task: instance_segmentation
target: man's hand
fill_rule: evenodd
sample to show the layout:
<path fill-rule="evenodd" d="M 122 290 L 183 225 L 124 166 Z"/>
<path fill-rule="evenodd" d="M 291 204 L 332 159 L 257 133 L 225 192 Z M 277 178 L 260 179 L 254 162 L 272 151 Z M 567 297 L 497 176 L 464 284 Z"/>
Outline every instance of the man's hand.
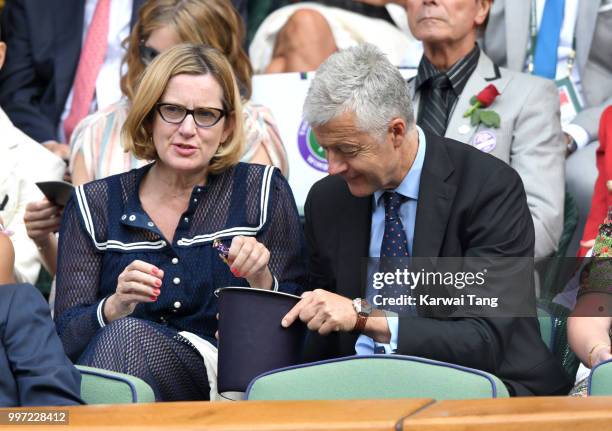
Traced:
<path fill-rule="evenodd" d="M 26 210 L 24 216 L 24 222 L 28 236 L 35 242 L 37 246 L 43 248 L 49 245 L 52 240 L 52 235 L 59 230 L 63 208 L 52 203 L 46 197 L 42 200 L 37 202 L 29 202 L 26 206 Z"/>
<path fill-rule="evenodd" d="M 70 146 L 66 144 L 51 140 L 42 143 L 43 146 L 66 162 L 67 166 L 70 158 Z M 66 165 L 66 169 L 64 173 L 63 180 L 67 182 L 71 182 L 71 174 Z"/>
<path fill-rule="evenodd" d="M 302 298 L 283 318 L 281 323 L 284 328 L 288 327 L 298 318 L 302 321 L 307 324 L 308 329 L 315 331 L 322 335 L 327 335 L 332 332 L 342 331 L 347 332 L 352 331 L 355 326 L 357 319 L 357 314 L 352 304 L 352 300 L 330 292 L 320 289 L 303 293 Z"/>

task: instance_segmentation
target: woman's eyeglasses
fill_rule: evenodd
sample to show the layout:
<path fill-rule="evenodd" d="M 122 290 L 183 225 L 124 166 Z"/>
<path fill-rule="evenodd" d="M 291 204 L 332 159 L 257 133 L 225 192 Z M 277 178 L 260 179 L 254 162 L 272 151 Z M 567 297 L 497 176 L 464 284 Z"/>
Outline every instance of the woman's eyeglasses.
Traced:
<path fill-rule="evenodd" d="M 149 65 L 154 59 L 154 58 L 160 54 L 157 50 L 151 47 L 146 46 L 142 41 L 139 46 L 141 60 L 145 66 Z"/>
<path fill-rule="evenodd" d="M 197 108 L 192 110 L 180 105 L 178 105 L 167 103 L 156 103 L 156 109 L 164 121 L 173 124 L 179 124 L 183 122 L 187 115 L 192 115 L 195 122 L 198 127 L 207 128 L 211 127 L 218 123 L 223 117 L 227 115 L 226 111 L 222 109 L 207 107 Z"/>

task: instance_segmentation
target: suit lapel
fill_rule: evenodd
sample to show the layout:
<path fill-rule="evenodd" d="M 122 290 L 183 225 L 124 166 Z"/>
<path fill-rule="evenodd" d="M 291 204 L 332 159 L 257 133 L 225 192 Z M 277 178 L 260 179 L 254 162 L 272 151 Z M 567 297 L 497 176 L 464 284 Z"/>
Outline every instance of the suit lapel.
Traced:
<path fill-rule="evenodd" d="M 470 99 L 484 89 L 488 84 L 494 84 L 502 95 L 511 77 L 498 75 L 499 69 L 496 70 L 495 66 L 491 60 L 481 51 L 477 67 L 468 80 L 459 98 L 451 115 L 446 131 L 445 137 L 466 143 L 470 143 L 478 128 L 471 125 L 470 118 L 464 118 L 463 115 L 471 106 Z M 491 109 L 495 110 L 495 101 Z"/>
<path fill-rule="evenodd" d="M 527 49 L 530 30 L 529 28 L 530 16 L 530 0 L 505 0 L 505 22 L 506 34 L 507 58 L 508 68 L 512 70 L 523 70 L 524 66 Z"/>
<path fill-rule="evenodd" d="M 421 175 L 414 235 L 413 255 L 419 257 L 435 257 L 440 255 L 452 204 L 456 193 L 456 186 L 446 183 L 447 178 L 454 172 L 453 164 L 444 146 L 438 141 L 442 138 L 426 133 L 427 146 L 423 168 Z"/>
<path fill-rule="evenodd" d="M 62 113 L 67 98 L 76 72 L 82 40 L 82 36 L 84 16 L 84 1 L 76 0 L 49 0 L 55 2 L 54 24 L 57 37 L 57 44 L 55 47 L 55 71 L 54 69 L 56 112 Z"/>
<path fill-rule="evenodd" d="M 578 14 L 575 32 L 576 38 L 576 57 L 580 74 L 583 77 L 584 69 L 588 59 L 597 20 L 599 7 L 601 2 L 594 0 L 584 0 L 579 2 Z"/>
<path fill-rule="evenodd" d="M 413 105 L 414 114 L 415 118 L 415 121 L 418 120 L 419 107 L 420 101 L 420 93 L 416 91 L 415 83 L 416 81 L 415 76 L 408 81 L 409 92 Z"/>
<path fill-rule="evenodd" d="M 356 198 L 351 195 L 347 188 L 350 197 L 339 218 L 345 222 L 340 224 L 339 240 L 337 262 L 338 260 L 338 285 L 340 289 L 339 293 L 346 297 L 353 298 L 365 296 L 365 278 L 364 274 L 365 264 L 364 258 L 368 257 L 371 225 L 372 197 Z"/>

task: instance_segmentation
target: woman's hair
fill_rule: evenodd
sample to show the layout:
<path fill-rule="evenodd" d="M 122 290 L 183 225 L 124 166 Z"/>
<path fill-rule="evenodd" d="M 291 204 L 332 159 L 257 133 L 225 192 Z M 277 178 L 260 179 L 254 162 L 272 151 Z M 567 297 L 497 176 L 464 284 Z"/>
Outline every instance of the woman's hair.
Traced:
<path fill-rule="evenodd" d="M 122 131 L 126 151 L 130 151 L 136 158 L 148 160 L 159 160 L 152 137 L 153 122 L 157 114 L 156 105 L 163 95 L 170 80 L 175 76 L 182 74 L 199 76 L 204 75 L 211 75 L 222 89 L 222 105 L 226 113 L 224 128 L 233 125 L 233 129 L 224 143 L 221 143 L 209 166 L 209 173 L 217 174 L 234 165 L 240 160 L 244 147 L 244 129 L 241 99 L 232 67 L 224 55 L 214 48 L 190 44 L 178 44 L 156 57 L 145 70 L 134 97 Z"/>
<path fill-rule="evenodd" d="M 121 90 L 128 99 L 132 100 L 142 73 L 146 66 L 141 59 L 140 48 L 154 31 L 165 26 L 170 26 L 175 32 L 182 43 L 202 44 L 213 47 L 225 55 L 234 69 L 243 98 L 247 100 L 251 97 L 251 85 L 252 67 L 242 45 L 245 34 L 244 26 L 241 18 L 229 0 L 147 0 L 139 10 L 139 18 L 125 42 L 126 52 L 123 63 L 127 64 L 127 73 L 121 78 Z"/>

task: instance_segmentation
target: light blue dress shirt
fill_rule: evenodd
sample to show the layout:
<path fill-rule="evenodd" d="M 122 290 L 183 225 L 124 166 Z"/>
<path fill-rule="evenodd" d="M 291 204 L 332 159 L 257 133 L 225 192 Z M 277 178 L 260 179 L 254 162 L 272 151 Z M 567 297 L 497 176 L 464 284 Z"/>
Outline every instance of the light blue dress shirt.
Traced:
<path fill-rule="evenodd" d="M 407 198 L 400 207 L 399 213 L 407 237 L 409 252 L 411 256 L 414 237 L 414 231 L 421 174 L 425 156 L 426 146 L 425 136 L 421 128 L 417 126 L 419 144 L 414 163 L 398 187 L 392 191 L 396 192 Z M 380 257 L 380 253 L 385 224 L 385 211 L 382 196 L 386 190 L 377 190 L 372 197 L 373 203 L 369 252 L 369 257 Z M 386 316 L 391 335 L 390 344 L 377 343 L 371 338 L 363 334 L 358 338 L 355 348 L 357 355 L 364 355 L 373 354 L 376 348 L 384 347 L 385 353 L 393 353 L 397 348 L 399 322 L 397 316 Z M 370 292 L 366 295 L 370 297 Z"/>

